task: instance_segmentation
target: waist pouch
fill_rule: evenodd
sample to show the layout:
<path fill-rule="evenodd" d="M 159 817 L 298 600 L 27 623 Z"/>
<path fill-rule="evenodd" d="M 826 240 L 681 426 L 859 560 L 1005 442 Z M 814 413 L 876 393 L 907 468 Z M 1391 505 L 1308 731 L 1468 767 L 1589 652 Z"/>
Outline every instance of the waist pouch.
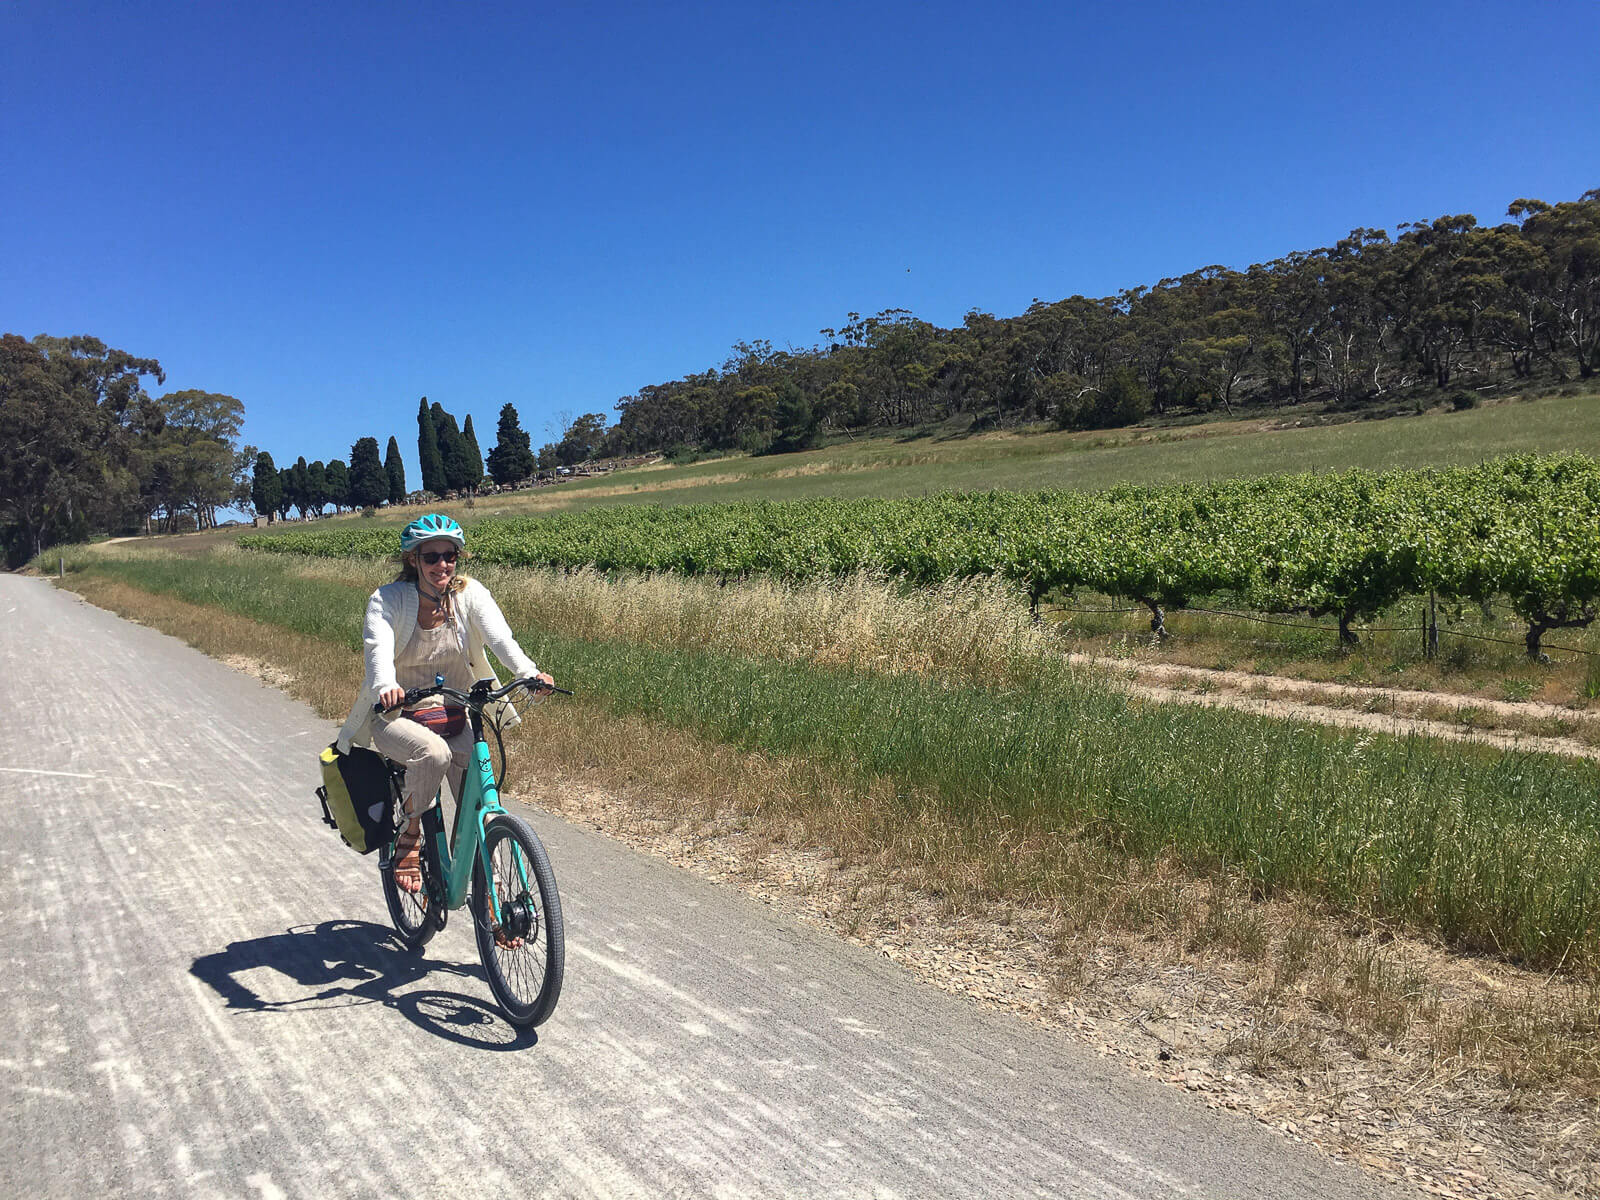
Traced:
<path fill-rule="evenodd" d="M 324 822 L 338 830 L 344 842 L 363 855 L 386 844 L 393 835 L 392 793 L 390 768 L 383 756 L 369 749 L 354 747 L 346 754 L 339 753 L 333 744 L 318 755 L 323 783 L 315 792 L 322 804 Z"/>
<path fill-rule="evenodd" d="M 407 718 L 423 726 L 439 736 L 447 740 L 460 733 L 465 726 L 467 714 L 464 707 L 445 705 L 437 705 L 409 711 L 402 714 Z"/>

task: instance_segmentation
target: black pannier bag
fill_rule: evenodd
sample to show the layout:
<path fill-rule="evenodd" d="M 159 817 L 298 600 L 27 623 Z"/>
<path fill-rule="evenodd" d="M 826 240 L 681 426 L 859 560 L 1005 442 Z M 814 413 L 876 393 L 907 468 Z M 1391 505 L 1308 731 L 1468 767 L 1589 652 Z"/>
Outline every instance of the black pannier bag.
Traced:
<path fill-rule="evenodd" d="M 322 805 L 324 822 L 337 829 L 345 843 L 362 855 L 387 844 L 393 834 L 391 770 L 383 756 L 372 750 L 356 747 L 342 754 L 332 744 L 319 755 L 323 785 L 315 790 Z"/>

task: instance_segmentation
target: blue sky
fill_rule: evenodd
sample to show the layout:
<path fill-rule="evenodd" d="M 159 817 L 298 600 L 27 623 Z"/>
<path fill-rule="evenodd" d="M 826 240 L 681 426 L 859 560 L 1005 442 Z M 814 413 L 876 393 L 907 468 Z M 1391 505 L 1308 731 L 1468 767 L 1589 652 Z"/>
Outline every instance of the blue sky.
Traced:
<path fill-rule="evenodd" d="M 245 439 L 286 461 L 346 456 L 356 437 L 397 435 L 416 487 L 415 409 L 422 394 L 473 422 L 487 451 L 501 404 L 515 403 L 537 447 L 560 413 L 604 412 L 637 387 L 721 363 L 741 338 L 808 347 L 848 312 L 900 307 L 947 326 L 973 307 L 1010 316 L 1037 298 L 1106 294 L 1212 263 L 1238 267 L 1333 241 L 1350 230 L 1469 211 L 1492 223 L 1517 196 L 1571 200 L 1600 181 L 1600 6 L 1586 2 L 1319 5 L 858 3 L 760 4 L 61 3 L 13 0 L 0 7 L 0 106 L 9 152 L 0 179 L 0 331 L 91 335 L 164 364 L 167 390 L 194 387 L 233 394 L 246 403 Z"/>

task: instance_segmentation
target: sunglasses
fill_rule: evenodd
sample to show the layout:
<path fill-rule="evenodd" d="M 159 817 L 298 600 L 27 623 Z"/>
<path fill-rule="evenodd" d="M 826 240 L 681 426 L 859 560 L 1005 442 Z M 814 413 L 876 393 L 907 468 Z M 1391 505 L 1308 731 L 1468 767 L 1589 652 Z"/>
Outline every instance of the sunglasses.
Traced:
<path fill-rule="evenodd" d="M 453 565 L 457 561 L 459 552 L 454 550 L 439 552 L 419 552 L 418 557 L 422 562 L 428 565 L 434 565 L 442 561 Z"/>

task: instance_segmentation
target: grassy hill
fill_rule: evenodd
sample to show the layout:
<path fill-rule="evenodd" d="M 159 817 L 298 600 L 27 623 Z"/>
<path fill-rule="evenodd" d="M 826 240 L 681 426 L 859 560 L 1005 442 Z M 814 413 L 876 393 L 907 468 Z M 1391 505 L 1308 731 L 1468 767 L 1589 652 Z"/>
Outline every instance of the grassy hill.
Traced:
<path fill-rule="evenodd" d="M 536 492 L 480 497 L 475 511 L 529 512 L 620 503 L 672 503 L 837 496 L 903 496 L 943 490 L 1073 488 L 1093 490 L 1124 482 L 1163 483 L 1314 470 L 1371 469 L 1463 464 L 1513 452 L 1571 450 L 1600 455 L 1600 393 L 1497 402 L 1462 412 L 1434 409 L 1420 415 L 1319 425 L 1308 413 L 1278 418 L 1092 432 L 995 432 L 973 435 L 932 434 L 914 438 L 873 437 L 807 452 L 759 458 L 737 457 L 679 466 L 663 464 L 574 481 Z"/>

